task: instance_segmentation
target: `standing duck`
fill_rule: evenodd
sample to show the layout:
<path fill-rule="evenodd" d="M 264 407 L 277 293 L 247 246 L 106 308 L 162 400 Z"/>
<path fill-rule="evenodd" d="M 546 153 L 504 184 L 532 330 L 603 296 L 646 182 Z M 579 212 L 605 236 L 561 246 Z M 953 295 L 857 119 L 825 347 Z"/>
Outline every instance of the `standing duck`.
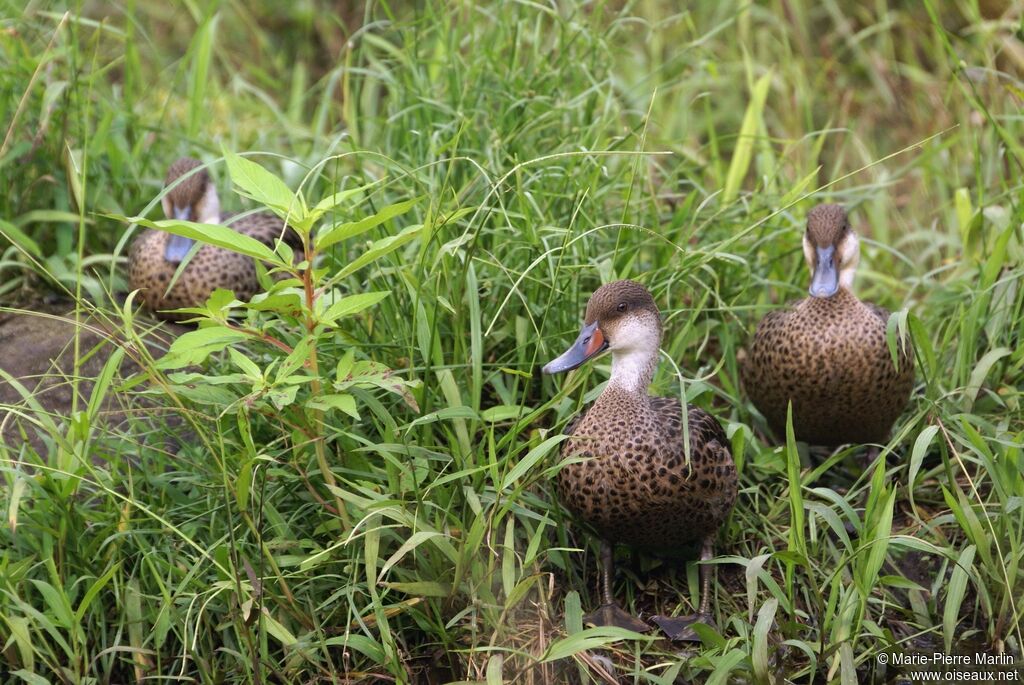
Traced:
<path fill-rule="evenodd" d="M 859 258 L 859 242 L 841 205 L 827 204 L 817 206 L 808 214 L 802 249 L 812 274 L 809 297 L 784 310 L 770 312 L 759 322 L 748 356 L 741 369 L 743 383 L 752 400 L 777 436 L 785 436 L 788 403 L 792 402 L 792 420 L 795 437 L 807 443 L 832 447 L 848 443 L 878 443 L 887 441 L 891 427 L 906 405 L 915 379 L 913 359 L 906 345 L 900 345 L 899 363 L 895 366 L 886 340 L 887 310 L 861 301 L 850 291 Z"/>
<path fill-rule="evenodd" d="M 644 633 L 650 626 L 621 609 L 613 595 L 613 544 L 620 543 L 660 556 L 677 556 L 683 547 L 702 543 L 702 560 L 711 559 L 714 535 L 734 504 L 737 493 L 737 476 L 725 433 L 716 419 L 699 408 L 688 406 L 689 462 L 684 449 L 683 410 L 678 397 L 651 397 L 647 391 L 657 366 L 662 332 L 661 316 L 649 291 L 640 283 L 623 280 L 601 286 L 588 301 L 583 328 L 570 349 L 542 369 L 551 374 L 572 370 L 608 349 L 612 354 L 612 375 L 596 402 L 572 421 L 564 431 L 571 437 L 562 445 L 563 466 L 558 475 L 558 490 L 562 504 L 596 531 L 601 538 L 602 605 L 584 619 L 593 625 L 612 625 Z M 698 615 L 675 618 L 655 617 L 655 621 L 674 640 L 694 640 L 693 622 L 709 622 L 710 566 L 701 565 L 701 601 Z"/>
<path fill-rule="evenodd" d="M 194 240 L 148 228 L 136 238 L 129 251 L 129 283 L 132 290 L 138 289 L 146 308 L 159 317 L 169 320 L 180 320 L 189 316 L 162 311 L 201 305 L 216 288 L 232 289 L 239 300 L 247 300 L 259 290 L 256 269 L 253 258 L 210 245 L 202 245 L 169 291 L 168 286 L 182 261 L 193 247 Z M 217 191 L 207 172 L 198 160 L 182 157 L 170 166 L 165 182 L 166 192 L 161 201 L 167 218 L 201 223 L 220 224 L 222 219 Z M 298 247 L 297 234 L 285 228 L 280 218 L 262 211 L 230 222 L 231 227 L 273 248 L 275 239 L 282 238 L 294 247 Z"/>

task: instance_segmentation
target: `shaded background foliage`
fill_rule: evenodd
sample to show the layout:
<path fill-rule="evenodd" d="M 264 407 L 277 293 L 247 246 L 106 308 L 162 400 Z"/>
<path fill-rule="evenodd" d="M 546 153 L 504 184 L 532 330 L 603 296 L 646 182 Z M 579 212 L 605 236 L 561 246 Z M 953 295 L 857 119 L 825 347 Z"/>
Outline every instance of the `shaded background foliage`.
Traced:
<path fill-rule="evenodd" d="M 422 223 L 414 239 L 341 280 L 342 295 L 387 290 L 390 296 L 317 339 L 318 379 L 330 384 L 339 365 L 378 362 L 409 383 L 408 395 L 356 387 L 359 421 L 342 412 L 308 413 L 306 386 L 280 408 L 249 381 L 219 382 L 245 369 L 232 354 L 216 355 L 189 384 L 172 382 L 142 353 L 149 396 L 182 418 L 166 427 L 143 420 L 126 431 L 105 428 L 99 412 L 49 426 L 44 450 L 9 444 L 2 452 L 9 527 L 3 534 L 1 632 L 10 671 L 64 681 L 129 681 L 151 673 L 202 680 L 606 682 L 609 668 L 628 681 L 866 682 L 890 677 L 872 659 L 877 650 L 972 646 L 1020 656 L 1022 364 L 1021 223 L 1021 7 L 1015 3 L 705 3 L 683 11 L 654 0 L 634 3 L 245 3 L 9 4 L 0 29 L 0 121 L 7 122 L 0 154 L 0 300 L 33 308 L 48 293 L 93 302 L 133 341 L 131 322 L 116 314 L 126 290 L 123 263 L 132 234 L 113 215 L 153 214 L 167 163 L 185 153 L 210 162 L 228 208 L 256 207 L 230 192 L 224 152 L 243 152 L 310 199 L 378 182 L 327 216 L 321 230 L 421 197 L 409 211 L 327 251 L 318 263 L 330 277 L 380 241 Z M 550 486 L 559 428 L 607 376 L 606 363 L 561 386 L 535 371 L 571 337 L 591 289 L 614 276 L 640 278 L 651 288 L 666 318 L 665 359 L 653 389 L 709 407 L 726 425 L 743 479 L 739 505 L 722 534 L 716 591 L 719 632 L 687 660 L 666 644 L 582 631 L 579 610 L 595 601 L 592 543 L 565 522 Z M 805 292 L 799 237 L 806 209 L 824 199 L 845 203 L 864 241 L 857 293 L 896 311 L 892 329 L 909 331 L 918 357 L 918 387 L 878 470 L 861 472 L 853 448 L 825 457 L 776 447 L 739 388 L 736 359 L 760 314 Z M 618 585 L 640 611 L 670 611 L 695 599 L 696 573 L 641 558 Z M 295 347 L 305 334 L 297 321 L 272 310 L 247 321 Z M 237 348 L 264 370 L 286 363 L 276 349 L 252 340 Z M 128 409 L 139 409 L 142 388 L 100 385 Z M 335 488 L 318 468 L 317 446 L 325 448 Z"/>

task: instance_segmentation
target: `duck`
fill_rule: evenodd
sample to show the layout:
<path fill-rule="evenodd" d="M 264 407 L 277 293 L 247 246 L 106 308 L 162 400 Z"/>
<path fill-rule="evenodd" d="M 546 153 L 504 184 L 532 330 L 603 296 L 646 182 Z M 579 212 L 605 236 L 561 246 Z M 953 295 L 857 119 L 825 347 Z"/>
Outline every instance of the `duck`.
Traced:
<path fill-rule="evenodd" d="M 624 544 L 640 552 L 671 558 L 700 544 L 702 562 L 712 558 L 714 539 L 737 499 L 737 473 L 726 434 L 717 419 L 699 407 L 687 406 L 685 421 L 689 436 L 689 459 L 686 453 L 684 434 L 684 408 L 679 398 L 652 396 L 647 393 L 658 364 L 663 330 L 660 311 L 646 286 L 629 279 L 601 285 L 589 298 L 581 331 L 569 349 L 543 367 L 544 374 L 569 372 L 607 351 L 613 359 L 610 379 L 595 401 L 566 425 L 557 482 L 558 497 L 564 507 L 597 533 L 601 541 L 601 605 L 584 619 L 594 626 L 614 626 L 644 633 L 652 627 L 618 606 L 613 590 L 615 544 Z M 697 641 L 696 623 L 712 624 L 709 611 L 711 565 L 701 564 L 701 604 L 696 614 L 671 618 L 659 615 L 652 619 L 672 640 Z"/>
<path fill-rule="evenodd" d="M 146 229 L 132 242 L 128 257 L 130 289 L 138 291 L 145 308 L 160 319 L 178 322 L 191 316 L 166 310 L 200 306 L 218 288 L 231 289 L 239 300 L 247 300 L 260 290 L 253 258 L 208 244 L 201 245 L 171 288 L 172 277 L 195 244 L 194 240 L 155 229 Z M 232 220 L 233 215 L 222 216 L 217 190 L 206 169 L 198 159 L 183 157 L 171 164 L 166 176 L 161 204 L 167 219 L 219 225 L 223 221 L 239 232 L 245 234 L 273 248 L 276 239 L 281 238 L 295 249 L 301 245 L 298 235 L 273 214 L 262 212 L 245 215 Z"/>
<path fill-rule="evenodd" d="M 787 408 L 791 402 L 794 438 L 812 445 L 835 447 L 846 444 L 885 444 L 895 421 L 906 407 L 914 384 L 914 360 L 907 344 L 899 344 L 896 364 L 886 341 L 888 310 L 860 299 L 851 291 L 860 256 L 859 240 L 842 205 L 820 204 L 808 212 L 802 250 L 811 275 L 808 297 L 785 309 L 769 312 L 758 324 L 745 360 L 740 364 L 741 379 L 748 395 L 777 437 L 786 436 Z"/>

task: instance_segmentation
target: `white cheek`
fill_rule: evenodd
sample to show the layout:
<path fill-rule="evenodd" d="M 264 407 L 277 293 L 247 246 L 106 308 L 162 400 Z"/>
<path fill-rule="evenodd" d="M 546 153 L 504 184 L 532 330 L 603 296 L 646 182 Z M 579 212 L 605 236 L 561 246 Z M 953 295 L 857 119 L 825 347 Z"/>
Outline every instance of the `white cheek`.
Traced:
<path fill-rule="evenodd" d="M 855 233 L 850 231 L 840 244 L 837 251 L 837 259 L 839 266 L 839 280 L 840 286 L 846 289 L 852 289 L 853 282 L 856 269 L 859 263 L 859 240 Z"/>
<path fill-rule="evenodd" d="M 656 329 L 651 326 L 631 317 L 621 322 L 615 329 L 613 335 L 614 340 L 609 339 L 609 350 L 651 355 L 656 354 L 659 346 L 659 341 Z"/>
<path fill-rule="evenodd" d="M 212 182 L 207 184 L 204 194 L 196 206 L 197 214 L 197 220 L 199 223 L 218 224 L 221 222 L 219 199 L 216 189 Z"/>
<path fill-rule="evenodd" d="M 805 233 L 802 243 L 804 255 L 809 269 L 813 272 L 816 264 L 815 251 Z"/>

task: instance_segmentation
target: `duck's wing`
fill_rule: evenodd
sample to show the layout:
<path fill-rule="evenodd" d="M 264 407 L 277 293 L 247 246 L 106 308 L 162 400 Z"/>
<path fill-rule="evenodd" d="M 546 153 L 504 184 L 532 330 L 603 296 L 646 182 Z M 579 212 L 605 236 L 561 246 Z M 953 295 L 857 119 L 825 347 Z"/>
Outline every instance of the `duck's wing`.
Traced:
<path fill-rule="evenodd" d="M 687 406 L 687 420 L 690 444 L 690 463 L 686 464 L 676 457 L 682 450 L 681 422 L 682 414 L 680 399 L 672 397 L 651 397 L 651 406 L 659 414 L 659 422 L 668 433 L 666 437 L 673 446 L 674 455 L 670 454 L 666 464 L 670 474 L 674 471 L 684 482 L 689 482 L 688 492 L 694 507 L 692 517 L 694 521 L 703 521 L 702 527 L 712 531 L 721 523 L 735 502 L 737 491 L 737 476 L 727 436 L 719 421 L 705 410 L 694 406 Z"/>
<path fill-rule="evenodd" d="M 706 444 L 716 441 L 724 447 L 728 447 L 728 439 L 724 430 L 716 418 L 701 408 L 688 405 L 687 422 L 690 434 L 691 445 L 699 445 Z M 678 432 L 681 436 L 682 420 L 681 400 L 676 397 L 650 397 L 651 408 L 658 414 L 661 425 L 671 433 Z"/>
<path fill-rule="evenodd" d="M 679 436 L 681 440 L 682 418 L 681 400 L 677 397 L 660 396 L 649 398 L 651 407 L 658 417 L 658 421 L 663 430 L 669 435 L 673 437 Z"/>
<path fill-rule="evenodd" d="M 706 411 L 698 407 L 690 406 L 688 410 L 688 421 L 692 443 L 707 444 L 717 442 L 720 448 L 724 450 L 727 456 L 729 452 L 729 441 L 726 433 L 718 419 Z"/>
<path fill-rule="evenodd" d="M 887 323 L 890 313 L 887 309 L 873 303 L 865 302 L 864 303 L 872 313 L 876 315 L 883 323 Z"/>

